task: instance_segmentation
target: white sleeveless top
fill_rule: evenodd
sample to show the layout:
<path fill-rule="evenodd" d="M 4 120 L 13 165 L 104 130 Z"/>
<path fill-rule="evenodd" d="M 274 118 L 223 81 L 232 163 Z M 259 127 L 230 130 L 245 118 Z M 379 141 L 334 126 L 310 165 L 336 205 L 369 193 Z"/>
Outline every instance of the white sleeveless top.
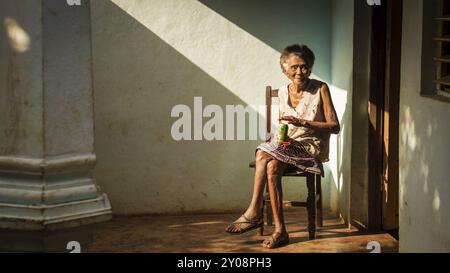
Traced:
<path fill-rule="evenodd" d="M 326 120 L 323 111 L 320 88 L 324 83 L 314 79 L 310 79 L 303 96 L 298 105 L 294 108 L 289 105 L 288 84 L 279 88 L 279 106 L 280 116 L 289 116 L 289 115 L 309 121 L 316 121 L 325 122 Z M 328 161 L 329 151 L 329 143 L 330 133 L 316 133 L 314 129 L 303 127 L 297 127 L 285 121 L 280 121 L 289 126 L 288 135 L 291 139 L 301 142 L 310 154 L 324 162 Z"/>

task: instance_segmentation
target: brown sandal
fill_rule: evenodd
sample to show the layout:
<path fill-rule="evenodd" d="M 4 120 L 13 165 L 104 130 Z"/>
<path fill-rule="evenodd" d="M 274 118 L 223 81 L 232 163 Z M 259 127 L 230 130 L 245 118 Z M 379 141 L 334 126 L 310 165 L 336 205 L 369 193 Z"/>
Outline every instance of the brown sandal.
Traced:
<path fill-rule="evenodd" d="M 254 219 L 249 219 L 244 215 L 240 216 L 244 219 L 244 221 L 234 222 L 229 225 L 226 229 L 226 232 L 233 234 L 242 234 L 249 231 L 256 229 L 260 227 L 264 224 L 262 217 Z M 231 227 L 235 226 L 238 229 L 235 231 L 230 231 Z M 243 228 L 238 224 L 249 224 L 247 227 Z"/>
<path fill-rule="evenodd" d="M 276 248 L 287 245 L 289 242 L 289 236 L 287 233 L 285 238 L 281 238 L 282 234 L 279 232 L 274 232 L 269 239 L 263 240 L 265 241 L 261 245 L 265 248 L 271 249 Z M 274 236 L 277 234 L 279 234 L 279 236 Z"/>

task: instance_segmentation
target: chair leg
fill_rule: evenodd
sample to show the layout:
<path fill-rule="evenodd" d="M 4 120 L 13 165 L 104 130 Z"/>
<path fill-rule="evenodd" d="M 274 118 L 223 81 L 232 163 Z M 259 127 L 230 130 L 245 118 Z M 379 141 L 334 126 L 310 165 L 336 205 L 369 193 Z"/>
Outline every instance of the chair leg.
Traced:
<path fill-rule="evenodd" d="M 323 219 L 322 200 L 321 179 L 321 177 L 320 175 L 316 175 L 316 183 L 317 201 L 317 226 L 319 227 L 323 227 Z"/>
<path fill-rule="evenodd" d="M 308 225 L 309 239 L 315 239 L 316 225 L 316 200 L 315 179 L 315 175 L 313 174 L 308 174 L 307 177 L 307 186 L 308 192 L 307 203 L 308 221 Z"/>

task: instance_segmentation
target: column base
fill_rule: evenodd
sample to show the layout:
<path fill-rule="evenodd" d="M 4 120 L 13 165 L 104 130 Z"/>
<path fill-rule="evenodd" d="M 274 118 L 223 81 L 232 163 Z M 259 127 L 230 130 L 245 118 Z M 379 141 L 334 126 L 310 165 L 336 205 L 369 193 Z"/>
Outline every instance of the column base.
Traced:
<path fill-rule="evenodd" d="M 97 223 L 111 219 L 112 215 L 111 206 L 108 198 L 106 194 L 100 194 L 97 198 L 51 205 L 24 205 L 18 204 L 0 203 L 0 229 L 27 230 L 52 230 L 66 228 L 76 227 L 87 224 Z"/>

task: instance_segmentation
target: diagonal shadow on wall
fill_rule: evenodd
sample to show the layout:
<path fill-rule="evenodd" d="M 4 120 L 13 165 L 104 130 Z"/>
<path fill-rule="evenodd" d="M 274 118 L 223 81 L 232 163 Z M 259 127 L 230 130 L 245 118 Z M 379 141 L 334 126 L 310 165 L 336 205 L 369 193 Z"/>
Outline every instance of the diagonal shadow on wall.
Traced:
<path fill-rule="evenodd" d="M 316 53 L 320 51 L 320 56 L 318 56 L 314 69 L 320 77 L 326 81 L 330 81 L 331 75 L 329 62 L 331 55 L 329 48 L 331 41 L 331 1 L 327 0 L 310 1 L 308 0 L 284 0 L 280 1 L 260 0 L 248 0 L 244 1 L 234 0 L 200 0 L 200 2 L 212 10 L 216 12 L 279 52 L 287 45 L 297 43 L 308 44 Z"/>
<path fill-rule="evenodd" d="M 117 214 L 141 213 L 155 213 L 164 212 L 177 213 L 201 211 L 229 211 L 241 209 L 249 199 L 252 185 L 252 172 L 248 167 L 248 162 L 254 159 L 255 147 L 260 141 L 174 141 L 171 136 L 171 126 L 177 118 L 171 118 L 170 114 L 173 107 L 180 104 L 188 105 L 194 112 L 193 99 L 197 95 L 203 98 L 203 105 L 216 104 L 225 109 L 225 105 L 241 105 L 246 106 L 244 102 L 129 15 L 110 1 L 94 1 L 92 5 L 92 24 L 94 87 L 95 95 L 95 145 L 98 161 L 95 173 L 97 181 L 109 196 Z"/>

